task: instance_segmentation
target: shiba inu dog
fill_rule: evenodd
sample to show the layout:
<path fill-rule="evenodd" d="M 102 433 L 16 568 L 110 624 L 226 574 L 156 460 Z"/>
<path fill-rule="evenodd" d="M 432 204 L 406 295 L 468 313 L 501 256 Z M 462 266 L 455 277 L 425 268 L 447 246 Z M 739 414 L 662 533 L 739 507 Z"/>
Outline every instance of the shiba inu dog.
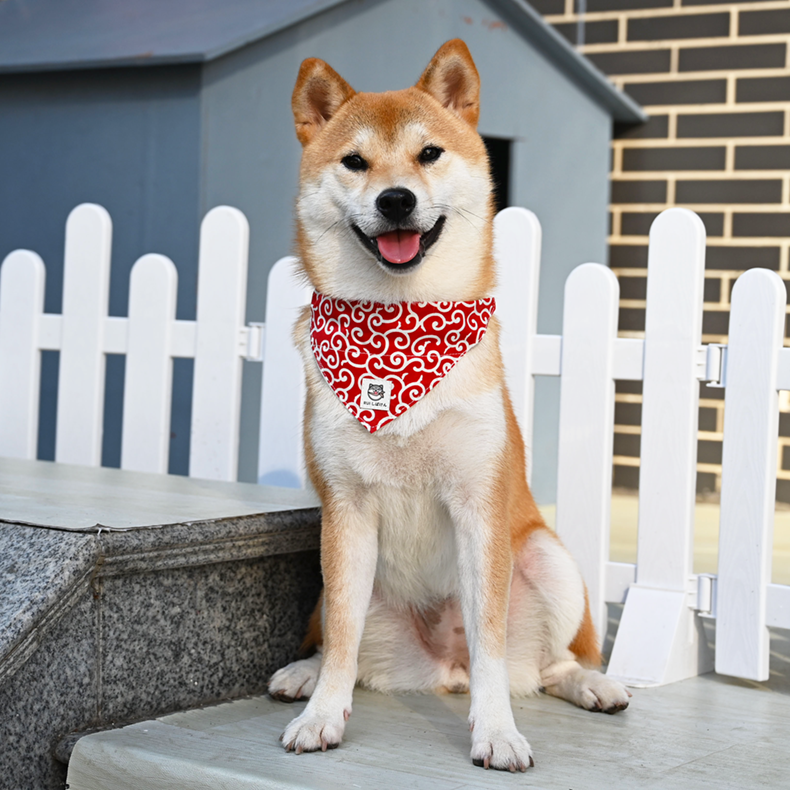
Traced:
<path fill-rule="evenodd" d="M 268 690 L 283 701 L 310 697 L 307 706 L 283 733 L 284 748 L 299 752 L 335 748 L 342 739 L 356 683 L 383 692 L 470 691 L 471 758 L 476 765 L 514 771 L 534 765 L 529 744 L 515 727 L 510 699 L 543 690 L 590 710 L 612 713 L 628 707 L 627 689 L 596 671 L 601 655 L 577 564 L 544 523 L 526 484 L 523 442 L 506 389 L 493 301 L 492 192 L 486 148 L 476 131 L 479 109 L 479 76 L 465 43 L 454 39 L 440 48 L 414 88 L 378 94 L 357 93 L 320 59 L 303 61 L 293 95 L 296 132 L 303 148 L 297 216 L 300 262 L 316 293 L 294 329 L 306 370 L 305 446 L 309 473 L 323 504 L 321 548 L 324 590 L 305 642 L 318 652 L 273 674 Z"/>

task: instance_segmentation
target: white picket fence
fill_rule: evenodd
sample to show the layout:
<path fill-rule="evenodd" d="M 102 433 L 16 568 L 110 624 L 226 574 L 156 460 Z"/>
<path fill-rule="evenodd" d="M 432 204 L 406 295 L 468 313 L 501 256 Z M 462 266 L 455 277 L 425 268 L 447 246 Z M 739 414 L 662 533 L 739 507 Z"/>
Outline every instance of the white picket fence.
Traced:
<path fill-rule="evenodd" d="M 733 290 L 729 347 L 701 345 L 705 234 L 701 220 L 689 210 L 671 208 L 655 221 L 650 236 L 645 340 L 617 338 L 618 282 L 610 270 L 599 264 L 582 264 L 566 281 L 563 336 L 537 335 L 537 304 L 541 231 L 536 217 L 526 209 L 510 208 L 497 215 L 495 239 L 500 278 L 497 299 L 509 387 L 530 457 L 534 376 L 561 376 L 557 530 L 582 567 L 598 632 L 605 633 L 606 603 L 626 601 L 608 672 L 637 685 L 664 684 L 713 669 L 699 617 L 716 617 L 716 671 L 759 681 L 768 678 L 768 626 L 790 628 L 790 587 L 770 583 L 778 423 L 778 389 L 790 389 L 790 349 L 782 348 L 786 288 L 771 270 L 753 269 L 742 276 Z M 248 229 L 244 216 L 234 208 L 220 207 L 208 212 L 201 229 L 196 322 L 175 320 L 176 271 L 171 261 L 160 255 L 145 255 L 132 268 L 128 318 L 107 317 L 111 223 L 105 209 L 88 203 L 73 210 L 67 223 L 62 316 L 43 313 L 44 265 L 35 252 L 13 251 L 0 268 L 0 455 L 34 459 L 36 451 L 40 350 L 60 350 L 56 451 L 57 461 L 97 466 L 100 462 L 105 354 L 126 354 L 121 467 L 163 473 L 167 468 L 172 357 L 195 357 L 190 475 L 221 480 L 236 480 L 242 359 L 264 360 L 259 482 L 297 487 L 305 485 L 301 440 L 301 415 L 304 392 L 300 361 L 289 337 L 298 309 L 308 301 L 309 289 L 294 276 L 294 259 L 281 259 L 270 273 L 265 325 L 244 325 Z M 636 565 L 609 561 L 609 540 L 615 381 L 643 381 L 638 551 Z M 699 381 L 726 387 L 719 562 L 719 576 L 695 576 L 692 565 Z"/>

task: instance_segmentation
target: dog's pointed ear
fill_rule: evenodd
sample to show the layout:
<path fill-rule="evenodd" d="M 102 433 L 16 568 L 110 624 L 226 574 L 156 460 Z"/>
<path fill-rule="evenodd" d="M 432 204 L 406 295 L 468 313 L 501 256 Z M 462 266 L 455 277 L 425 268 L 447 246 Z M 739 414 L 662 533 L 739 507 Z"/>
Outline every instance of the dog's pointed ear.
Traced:
<path fill-rule="evenodd" d="M 443 106 L 457 114 L 474 128 L 476 128 L 479 115 L 479 98 L 480 82 L 479 75 L 466 44 L 461 39 L 454 39 L 444 44 L 436 53 L 415 87 L 428 93 L 438 100 Z"/>
<path fill-rule="evenodd" d="M 292 108 L 295 122 L 296 134 L 302 145 L 306 146 L 337 111 L 343 103 L 355 95 L 355 91 L 325 62 L 316 58 L 310 58 L 302 62 L 292 97 Z"/>

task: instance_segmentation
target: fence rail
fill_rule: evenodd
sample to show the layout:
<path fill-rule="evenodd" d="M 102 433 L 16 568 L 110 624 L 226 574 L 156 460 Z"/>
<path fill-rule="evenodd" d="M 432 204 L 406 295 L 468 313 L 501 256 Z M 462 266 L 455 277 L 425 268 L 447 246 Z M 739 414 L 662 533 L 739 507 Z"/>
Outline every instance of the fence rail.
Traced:
<path fill-rule="evenodd" d="M 606 602 L 626 603 L 607 672 L 638 686 L 664 684 L 713 669 L 700 617 L 717 618 L 716 671 L 761 681 L 768 677 L 768 627 L 790 628 L 790 587 L 770 583 L 778 424 L 778 390 L 790 389 L 790 349 L 782 348 L 786 290 L 776 273 L 754 268 L 740 277 L 733 290 L 729 345 L 701 345 L 705 234 L 700 218 L 686 209 L 671 209 L 659 215 L 650 232 L 645 339 L 617 338 L 618 283 L 610 269 L 585 262 L 567 278 L 562 337 L 536 333 L 541 231 L 536 217 L 526 209 L 509 208 L 495 220 L 495 252 L 499 265 L 498 314 L 509 389 L 526 441 L 529 473 L 535 376 L 561 376 L 557 529 L 583 570 L 596 626 L 605 633 Z M 45 265 L 35 253 L 19 249 L 7 256 L 0 271 L 0 381 L 14 383 L 0 387 L 0 455 L 35 458 L 41 350 L 61 351 L 55 460 L 98 466 L 100 457 L 105 354 L 126 354 L 121 467 L 143 471 L 166 471 L 173 357 L 195 358 L 190 464 L 191 475 L 222 480 L 236 479 L 242 358 L 264 360 L 258 481 L 295 487 L 306 485 L 301 440 L 301 418 L 304 389 L 301 362 L 289 336 L 297 313 L 309 300 L 309 289 L 294 275 L 294 258 L 281 259 L 270 272 L 265 324 L 244 325 L 248 228 L 241 212 L 222 206 L 208 213 L 201 227 L 197 317 L 195 322 L 175 320 L 176 269 L 169 259 L 155 254 L 143 256 L 132 269 L 128 318 L 107 316 L 111 222 L 103 207 L 87 204 L 75 208 L 67 222 L 62 316 L 43 313 Z M 643 402 L 637 563 L 616 563 L 609 560 L 614 398 L 615 380 L 643 381 Z M 693 528 L 699 382 L 726 387 L 718 576 L 693 574 Z"/>
<path fill-rule="evenodd" d="M 109 283 L 112 224 L 105 208 L 85 203 L 72 210 L 66 224 L 62 315 L 43 313 L 45 270 L 39 255 L 25 250 L 14 251 L 5 259 L 0 274 L 0 381 L 14 383 L 0 387 L 0 455 L 31 459 L 36 457 L 41 350 L 60 351 L 55 461 L 92 466 L 101 465 L 105 354 L 126 354 L 121 466 L 125 469 L 153 472 L 167 471 L 172 365 L 173 357 L 195 358 L 189 469 L 192 476 L 223 480 L 236 480 L 242 359 L 247 356 L 251 330 L 243 325 L 247 270 L 248 224 L 242 212 L 226 206 L 215 208 L 202 220 L 196 321 L 175 320 L 177 274 L 173 263 L 163 255 L 145 255 L 134 264 L 131 275 L 128 318 L 108 316 Z"/>

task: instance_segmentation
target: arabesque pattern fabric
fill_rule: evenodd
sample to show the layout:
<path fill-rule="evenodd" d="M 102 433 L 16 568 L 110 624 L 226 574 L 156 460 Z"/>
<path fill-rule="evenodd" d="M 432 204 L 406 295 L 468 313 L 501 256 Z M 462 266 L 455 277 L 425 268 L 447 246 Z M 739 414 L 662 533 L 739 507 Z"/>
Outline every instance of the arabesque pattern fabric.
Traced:
<path fill-rule="evenodd" d="M 372 433 L 397 418 L 434 388 L 462 357 L 482 339 L 496 307 L 494 298 L 462 302 L 453 301 L 381 303 L 335 299 L 315 292 L 312 297 L 310 337 L 312 351 L 324 377 L 337 396 L 355 418 Z M 389 409 L 367 408 L 360 405 L 361 383 L 364 378 L 389 382 Z"/>

